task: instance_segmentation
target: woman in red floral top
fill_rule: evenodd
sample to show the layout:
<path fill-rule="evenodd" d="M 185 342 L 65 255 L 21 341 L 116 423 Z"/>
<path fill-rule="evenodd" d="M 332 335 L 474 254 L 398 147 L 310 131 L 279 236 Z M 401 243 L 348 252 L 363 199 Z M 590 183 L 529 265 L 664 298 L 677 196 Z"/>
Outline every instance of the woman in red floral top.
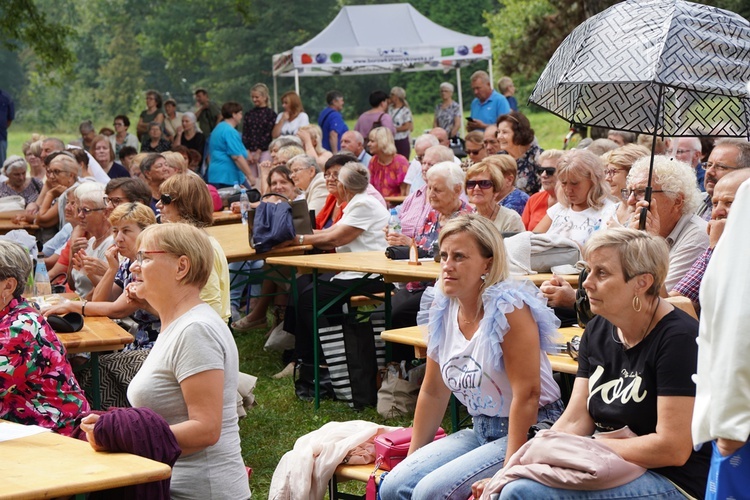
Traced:
<path fill-rule="evenodd" d="M 89 406 L 66 358 L 64 349 L 55 333 L 40 313 L 20 297 L 31 270 L 31 262 L 25 249 L 15 243 L 0 239 L 0 418 L 26 425 L 34 424 L 51 429 L 63 435 L 70 435 L 82 416 L 89 412 Z"/>
<path fill-rule="evenodd" d="M 369 151 L 372 156 L 368 168 L 370 172 L 370 182 L 384 197 L 395 196 L 405 196 L 408 190 L 408 184 L 403 182 L 409 167 L 409 162 L 404 156 L 397 154 L 393 136 L 390 130 L 384 127 L 376 127 L 369 134 L 367 143 Z"/>

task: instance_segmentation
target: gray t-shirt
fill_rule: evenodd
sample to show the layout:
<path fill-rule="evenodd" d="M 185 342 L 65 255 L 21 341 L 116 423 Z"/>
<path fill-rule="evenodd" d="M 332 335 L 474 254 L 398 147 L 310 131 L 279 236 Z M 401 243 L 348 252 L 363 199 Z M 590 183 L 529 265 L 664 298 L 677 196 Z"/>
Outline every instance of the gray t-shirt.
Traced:
<path fill-rule="evenodd" d="M 133 407 L 147 407 L 158 412 L 171 426 L 188 420 L 187 409 L 180 386 L 180 382 L 193 375 L 210 370 L 220 369 L 224 371 L 222 432 L 219 441 L 214 445 L 194 454 L 180 457 L 173 468 L 170 492 L 172 499 L 246 499 L 250 497 L 250 490 L 241 452 L 236 402 L 238 381 L 238 351 L 228 327 L 213 309 L 205 303 L 201 303 L 180 317 L 160 333 L 148 357 L 130 384 L 128 390 L 128 398 Z"/>

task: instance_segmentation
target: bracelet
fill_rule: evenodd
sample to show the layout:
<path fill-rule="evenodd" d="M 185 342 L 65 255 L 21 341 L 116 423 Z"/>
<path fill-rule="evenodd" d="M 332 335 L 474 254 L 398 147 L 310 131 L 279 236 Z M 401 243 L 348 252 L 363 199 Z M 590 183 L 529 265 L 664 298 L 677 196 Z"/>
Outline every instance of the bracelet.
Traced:
<path fill-rule="evenodd" d="M 82 304 L 81 315 L 84 316 L 85 316 L 85 308 L 87 304 L 88 301 L 84 300 Z"/>
<path fill-rule="evenodd" d="M 304 235 L 300 234 L 298 239 L 299 245 L 303 245 L 304 241 Z"/>

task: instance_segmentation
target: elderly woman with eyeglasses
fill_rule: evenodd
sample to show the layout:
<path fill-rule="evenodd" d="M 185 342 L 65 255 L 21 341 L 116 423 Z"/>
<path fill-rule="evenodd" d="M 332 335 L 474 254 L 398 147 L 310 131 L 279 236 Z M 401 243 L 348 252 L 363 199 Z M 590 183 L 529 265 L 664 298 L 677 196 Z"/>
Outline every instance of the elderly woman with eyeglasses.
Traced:
<path fill-rule="evenodd" d="M 65 435 L 73 434 L 81 416 L 89 411 L 89 406 L 65 355 L 66 351 L 54 331 L 39 312 L 22 297 L 23 290 L 32 271 L 32 262 L 26 249 L 10 241 L 0 240 L 0 361 L 0 418 L 26 425 L 37 425 Z"/>
<path fill-rule="evenodd" d="M 615 215 L 616 220 L 621 224 L 627 224 L 632 213 L 632 209 L 625 200 L 623 200 L 621 192 L 626 186 L 627 175 L 635 161 L 646 156 L 650 156 L 650 151 L 645 147 L 634 144 L 629 144 L 606 153 L 602 156 L 606 164 L 604 172 L 606 180 L 610 187 L 610 197 L 617 202 L 617 209 Z"/>
<path fill-rule="evenodd" d="M 11 196 L 21 196 L 26 204 L 36 201 L 43 186 L 42 182 L 35 178 L 27 176 L 27 165 L 25 160 L 19 156 L 13 155 L 6 159 L 3 165 L 3 173 L 8 177 L 7 181 L 0 183 L 0 197 Z"/>
<path fill-rule="evenodd" d="M 498 204 L 501 194 L 500 190 L 505 182 L 500 170 L 494 167 L 491 162 L 483 161 L 473 165 L 466 171 L 466 192 L 470 202 L 478 213 L 491 221 L 500 233 L 512 233 L 523 232 L 525 228 L 519 214 L 513 210 Z"/>
<path fill-rule="evenodd" d="M 128 399 L 135 408 L 150 408 L 165 419 L 182 453 L 172 468 L 170 491 L 171 498 L 218 498 L 247 499 L 251 496 L 241 450 L 236 403 L 239 372 L 239 359 L 236 345 L 224 320 L 200 296 L 214 268 L 214 251 L 207 235 L 197 228 L 187 224 L 176 223 L 149 226 L 139 236 L 137 242 L 138 250 L 132 270 L 136 277 L 133 288 L 133 295 L 151 305 L 161 319 L 162 329 L 149 355 L 128 387 Z M 83 419 L 81 427 L 86 433 L 89 442 L 96 451 L 107 451 L 102 444 L 105 430 L 96 424 L 102 416 L 91 414 Z"/>
<path fill-rule="evenodd" d="M 76 211 L 80 229 L 86 234 L 79 236 L 71 235 L 71 265 L 68 282 L 71 288 L 84 300 L 91 300 L 94 288 L 107 270 L 106 251 L 113 243 L 112 227 L 109 221 L 109 211 L 104 201 L 104 185 L 95 184 L 98 189 L 92 189 L 84 184 L 76 189 L 76 195 L 78 202 Z"/>

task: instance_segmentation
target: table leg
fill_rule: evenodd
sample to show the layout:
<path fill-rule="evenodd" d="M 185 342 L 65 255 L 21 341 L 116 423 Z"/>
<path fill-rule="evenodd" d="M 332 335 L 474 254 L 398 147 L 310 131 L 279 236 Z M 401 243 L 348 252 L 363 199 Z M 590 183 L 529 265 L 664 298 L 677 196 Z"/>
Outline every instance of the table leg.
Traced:
<path fill-rule="evenodd" d="M 320 404 L 320 392 L 319 359 L 319 353 L 318 353 L 320 342 L 319 343 L 318 320 L 319 311 L 318 304 L 318 270 L 313 268 L 312 277 L 313 282 L 312 293 L 312 301 L 313 305 L 312 324 L 313 343 L 314 385 L 314 409 L 318 411 Z"/>

